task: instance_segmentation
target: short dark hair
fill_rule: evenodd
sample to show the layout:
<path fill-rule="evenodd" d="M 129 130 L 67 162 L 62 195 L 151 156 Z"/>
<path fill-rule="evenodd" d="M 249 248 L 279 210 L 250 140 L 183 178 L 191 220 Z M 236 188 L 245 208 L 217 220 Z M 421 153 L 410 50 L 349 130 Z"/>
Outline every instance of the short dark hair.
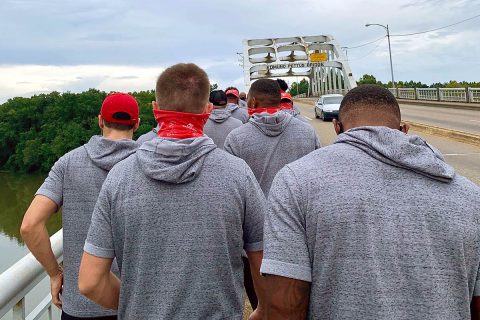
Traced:
<path fill-rule="evenodd" d="M 203 112 L 205 107 L 208 102 L 210 90 L 210 83 L 207 75 L 205 71 L 193 63 L 181 63 L 170 67 L 159 75 L 156 85 L 156 100 L 162 109 L 184 112 L 199 113 Z"/>
<path fill-rule="evenodd" d="M 286 91 L 287 91 L 289 87 L 287 83 L 282 79 L 276 79 L 276 80 L 279 85 L 281 89 L 281 90 Z"/>
<path fill-rule="evenodd" d="M 133 129 L 135 125 L 116 123 L 104 120 L 103 121 L 104 125 L 109 128 L 112 129 L 122 131 L 128 131 Z M 130 120 L 131 118 L 129 114 L 125 112 L 117 112 L 112 115 L 113 120 L 114 119 L 121 120 Z"/>
<path fill-rule="evenodd" d="M 399 105 L 393 94 L 388 90 L 377 85 L 362 85 L 351 90 L 346 94 L 341 103 L 339 111 L 339 121 L 344 122 L 356 118 L 371 116 L 379 118 L 388 119 L 397 121 L 401 121 L 401 115 Z"/>
<path fill-rule="evenodd" d="M 278 106 L 281 102 L 281 90 L 279 85 L 277 81 L 269 79 L 260 79 L 254 82 L 253 82 L 250 88 L 249 96 L 255 97 L 259 104 L 263 106 L 270 107 Z"/>

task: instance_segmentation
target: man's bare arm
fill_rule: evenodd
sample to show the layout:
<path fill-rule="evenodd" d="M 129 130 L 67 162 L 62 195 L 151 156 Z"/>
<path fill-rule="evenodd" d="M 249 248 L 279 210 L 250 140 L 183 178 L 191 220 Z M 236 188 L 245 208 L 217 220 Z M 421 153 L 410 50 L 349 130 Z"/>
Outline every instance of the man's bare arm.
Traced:
<path fill-rule="evenodd" d="M 41 195 L 36 195 L 26 212 L 23 219 L 20 231 L 23 239 L 31 252 L 44 268 L 50 277 L 51 285 L 52 301 L 57 307 L 61 308 L 60 294 L 62 290 L 63 280 L 63 273 L 61 268 L 56 259 L 51 247 L 50 238 L 46 226 L 48 220 L 57 210 L 57 204 L 49 198 Z"/>
<path fill-rule="evenodd" d="M 298 320 L 307 318 L 310 294 L 310 283 L 303 281 L 279 276 L 267 275 L 266 278 L 266 290 L 265 319 L 276 320 Z"/>
<path fill-rule="evenodd" d="M 480 320 L 480 297 L 473 297 L 471 304 L 471 319 L 474 320 Z"/>
<path fill-rule="evenodd" d="M 78 282 L 79 291 L 85 296 L 96 303 L 106 308 L 115 310 L 118 309 L 120 290 L 120 281 L 117 276 L 110 271 L 113 259 L 97 257 L 84 252 L 80 267 Z"/>
<path fill-rule="evenodd" d="M 262 319 L 264 311 L 265 297 L 265 281 L 260 273 L 260 269 L 263 257 L 263 251 L 256 251 L 254 252 L 247 252 L 248 259 L 252 276 L 252 278 L 256 295 L 257 295 L 258 303 L 257 307 L 254 313 L 250 318 L 251 320 L 258 319 Z"/>

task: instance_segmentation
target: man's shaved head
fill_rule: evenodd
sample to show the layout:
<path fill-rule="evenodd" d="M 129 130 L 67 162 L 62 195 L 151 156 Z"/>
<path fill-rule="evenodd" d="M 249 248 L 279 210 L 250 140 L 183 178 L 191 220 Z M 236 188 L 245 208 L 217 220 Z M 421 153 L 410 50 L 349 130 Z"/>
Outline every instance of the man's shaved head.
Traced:
<path fill-rule="evenodd" d="M 281 101 L 281 90 L 279 85 L 277 81 L 269 79 L 259 79 L 252 84 L 249 91 L 248 96 L 248 108 L 259 108 L 276 107 L 280 105 Z"/>
<path fill-rule="evenodd" d="M 346 94 L 342 101 L 339 111 L 339 120 L 345 130 L 356 127 L 363 126 L 384 126 L 392 128 L 399 128 L 401 119 L 400 109 L 397 100 L 390 91 L 379 86 L 375 85 L 362 85 L 351 90 Z"/>

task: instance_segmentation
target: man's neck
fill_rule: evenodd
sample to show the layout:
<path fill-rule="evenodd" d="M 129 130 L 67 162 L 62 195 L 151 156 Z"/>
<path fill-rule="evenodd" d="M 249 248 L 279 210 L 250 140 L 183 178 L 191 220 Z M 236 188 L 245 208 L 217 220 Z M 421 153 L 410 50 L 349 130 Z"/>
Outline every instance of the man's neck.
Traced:
<path fill-rule="evenodd" d="M 133 136 L 133 132 L 131 130 L 127 131 L 114 130 L 110 130 L 106 131 L 104 129 L 102 136 L 104 137 L 103 138 L 111 140 L 118 140 L 125 139 L 132 140 Z"/>

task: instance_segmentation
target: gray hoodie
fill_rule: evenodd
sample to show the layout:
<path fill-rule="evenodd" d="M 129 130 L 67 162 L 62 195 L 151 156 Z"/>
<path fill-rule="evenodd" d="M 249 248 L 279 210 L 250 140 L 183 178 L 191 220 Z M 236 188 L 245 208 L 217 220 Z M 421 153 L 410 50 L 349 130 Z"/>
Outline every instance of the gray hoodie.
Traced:
<path fill-rule="evenodd" d="M 93 255 L 108 258 L 116 257 L 121 271 L 122 284 L 119 305 L 119 319 L 242 319 L 243 307 L 243 274 L 242 251 L 259 251 L 263 249 L 263 218 L 266 207 L 266 200 L 252 172 L 245 162 L 217 148 L 209 137 L 194 139 L 170 139 L 156 138 L 143 144 L 136 153 L 111 170 L 100 193 L 92 218 L 92 222 L 84 249 Z"/>
<path fill-rule="evenodd" d="M 78 273 L 84 244 L 90 224 L 92 212 L 102 185 L 110 169 L 116 164 L 135 152 L 137 145 L 133 140 L 111 140 L 98 136 L 93 136 L 88 143 L 67 153 L 55 163 L 45 181 L 36 193 L 47 197 L 54 201 L 58 207 L 63 206 L 62 216 L 63 226 L 64 285 L 62 295 L 63 310 L 69 315 L 77 317 L 96 317 L 114 315 L 115 311 L 102 308 L 80 294 L 78 287 Z M 114 262 L 114 270 L 118 270 Z"/>
<path fill-rule="evenodd" d="M 241 121 L 231 116 L 231 112 L 225 109 L 214 109 L 211 114 L 204 128 L 204 134 L 211 138 L 214 142 L 219 148 L 223 149 L 226 136 L 234 129 L 242 125 Z"/>
<path fill-rule="evenodd" d="M 231 112 L 232 116 L 233 117 L 239 120 L 243 123 L 247 123 L 249 119 L 249 115 L 247 110 L 244 108 L 239 107 L 239 105 L 231 103 L 227 105 L 226 109 Z"/>
<path fill-rule="evenodd" d="M 300 120 L 306 123 L 309 123 L 307 119 L 303 116 L 301 115 L 300 110 L 297 106 L 293 105 L 295 106 L 291 109 L 286 109 L 282 110 L 282 111 L 287 113 L 291 115 L 299 120 Z"/>
<path fill-rule="evenodd" d="M 245 160 L 251 168 L 260 184 L 265 194 L 268 194 L 273 179 L 277 173 L 283 166 L 300 158 L 320 147 L 320 143 L 313 128 L 288 114 L 284 112 L 278 112 L 272 115 L 265 113 L 253 115 L 248 123 L 232 131 L 227 137 L 225 143 L 225 150 L 230 153 Z"/>
<path fill-rule="evenodd" d="M 455 172 L 443 159 L 439 152 L 417 136 L 407 135 L 398 130 L 381 127 L 364 127 L 352 129 L 339 136 L 335 144 L 316 151 L 282 169 L 274 180 L 269 197 L 270 209 L 265 219 L 265 248 L 262 272 L 311 282 L 309 319 L 470 319 L 470 298 L 480 295 L 480 188 Z"/>
<path fill-rule="evenodd" d="M 136 140 L 139 145 L 143 144 L 144 142 L 149 141 L 158 136 L 159 125 L 158 125 L 150 131 L 142 135 Z"/>

